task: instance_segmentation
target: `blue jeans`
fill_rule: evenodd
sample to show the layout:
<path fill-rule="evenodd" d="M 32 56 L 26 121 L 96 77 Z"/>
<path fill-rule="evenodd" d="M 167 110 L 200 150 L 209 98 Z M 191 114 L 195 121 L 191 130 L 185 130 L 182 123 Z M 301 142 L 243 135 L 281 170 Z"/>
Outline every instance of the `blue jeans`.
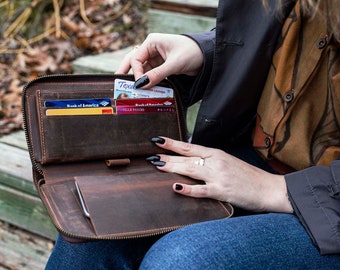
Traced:
<path fill-rule="evenodd" d="M 70 244 L 58 236 L 54 249 L 46 266 L 46 270 L 116 269 L 155 269 L 160 270 L 173 269 L 180 270 L 203 269 L 309 269 L 340 269 L 340 255 L 321 256 L 297 218 L 293 215 L 286 214 L 268 213 L 233 217 L 228 219 L 218 220 L 192 225 L 172 232 L 162 236 L 144 238 L 131 240 L 101 241 L 78 244 Z M 229 151 L 237 156 L 263 169 L 271 170 L 249 147 Z"/>
<path fill-rule="evenodd" d="M 145 238 L 133 240 L 103 241 L 80 244 L 69 244 L 59 237 L 56 242 L 55 248 L 45 269 L 65 269 L 70 270 L 75 269 L 79 270 L 84 269 L 137 269 L 140 264 L 140 269 L 183 270 L 233 269 L 340 269 L 340 255 L 321 256 L 318 251 L 313 245 L 308 235 L 295 216 L 287 214 L 258 214 L 202 223 L 190 226 L 177 230 L 159 238 Z"/>

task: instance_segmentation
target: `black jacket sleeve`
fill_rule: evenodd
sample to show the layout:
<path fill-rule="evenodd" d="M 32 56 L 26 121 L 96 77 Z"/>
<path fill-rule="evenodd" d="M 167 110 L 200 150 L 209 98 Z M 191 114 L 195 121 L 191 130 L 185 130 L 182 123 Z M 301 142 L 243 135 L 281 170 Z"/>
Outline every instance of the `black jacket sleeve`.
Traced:
<path fill-rule="evenodd" d="M 203 55 L 203 66 L 200 72 L 195 76 L 177 75 L 171 77 L 171 80 L 175 82 L 180 90 L 181 98 L 182 102 L 185 107 L 189 107 L 198 101 L 202 99 L 210 77 L 212 69 L 215 46 L 215 29 L 205 32 L 193 34 L 184 34 L 189 38 L 190 38 L 197 43 L 201 50 Z"/>
<path fill-rule="evenodd" d="M 309 234 L 314 243 L 319 248 L 321 255 L 340 253 L 340 159 L 332 163 L 330 167 L 322 166 L 317 166 L 289 174 L 285 176 L 290 200 L 293 206 L 295 213 Z"/>

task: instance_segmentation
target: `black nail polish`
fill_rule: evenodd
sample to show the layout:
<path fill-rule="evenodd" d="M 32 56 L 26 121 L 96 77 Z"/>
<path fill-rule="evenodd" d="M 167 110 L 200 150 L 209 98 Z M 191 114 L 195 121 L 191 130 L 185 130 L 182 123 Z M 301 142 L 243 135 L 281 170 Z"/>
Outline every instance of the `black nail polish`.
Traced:
<path fill-rule="evenodd" d="M 150 81 L 148 77 L 148 76 L 145 75 L 143 76 L 136 81 L 133 86 L 134 89 L 140 88 L 148 84 Z"/>
<path fill-rule="evenodd" d="M 153 165 L 158 167 L 162 167 L 165 166 L 166 162 L 162 161 L 156 161 L 152 162 Z"/>
<path fill-rule="evenodd" d="M 152 139 L 151 137 L 151 142 L 160 144 L 164 144 L 165 143 L 165 139 L 158 137 L 153 137 Z"/>
<path fill-rule="evenodd" d="M 183 190 L 183 186 L 179 184 L 176 184 L 175 187 L 176 190 L 179 191 Z"/>
<path fill-rule="evenodd" d="M 160 161 L 160 156 L 156 155 L 152 155 L 154 156 L 150 156 L 146 158 L 146 161 L 152 162 L 153 161 Z"/>

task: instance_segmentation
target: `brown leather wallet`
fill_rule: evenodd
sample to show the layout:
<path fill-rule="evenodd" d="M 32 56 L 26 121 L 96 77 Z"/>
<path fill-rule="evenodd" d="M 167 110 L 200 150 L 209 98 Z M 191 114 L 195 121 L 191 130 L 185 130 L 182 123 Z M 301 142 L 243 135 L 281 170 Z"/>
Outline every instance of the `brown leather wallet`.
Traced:
<path fill-rule="evenodd" d="M 186 132 L 185 119 L 176 88 L 170 81 L 164 80 L 159 86 L 174 89 L 175 95 L 171 108 L 157 112 L 153 110 L 121 114 L 117 113 L 114 96 L 114 83 L 116 79 L 133 81 L 132 75 L 53 75 L 41 77 L 28 83 L 23 90 L 23 107 L 25 134 L 32 163 L 34 183 L 44 204 L 48 211 L 53 222 L 60 233 L 70 241 L 105 239 L 123 239 L 155 235 L 167 232 L 194 223 L 223 218 L 227 218 L 232 215 L 233 209 L 231 205 L 210 199 L 199 199 L 179 195 L 173 192 L 171 186 L 176 182 L 194 184 L 198 181 L 177 174 L 161 172 L 144 159 L 150 155 L 168 152 L 157 147 L 149 140 L 155 136 L 165 136 L 180 140 L 186 140 Z M 99 100 L 104 99 L 103 109 L 95 109 L 93 104 L 80 106 L 79 110 L 73 106 L 64 106 L 75 100 Z M 59 107 L 50 107 L 51 100 L 65 102 Z"/>

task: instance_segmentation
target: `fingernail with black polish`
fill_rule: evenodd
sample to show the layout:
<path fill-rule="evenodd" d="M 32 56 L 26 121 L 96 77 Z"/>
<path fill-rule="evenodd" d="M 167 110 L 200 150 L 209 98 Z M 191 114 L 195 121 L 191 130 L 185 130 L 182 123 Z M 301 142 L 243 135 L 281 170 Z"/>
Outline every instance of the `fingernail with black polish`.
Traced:
<path fill-rule="evenodd" d="M 152 139 L 151 137 L 151 142 L 160 144 L 164 144 L 165 143 L 165 139 L 164 139 L 160 137 L 153 137 Z"/>
<path fill-rule="evenodd" d="M 179 184 L 176 184 L 175 186 L 175 190 L 179 191 L 183 190 L 183 186 Z"/>
<path fill-rule="evenodd" d="M 153 165 L 158 167 L 162 167 L 165 166 L 166 162 L 162 161 L 156 161 L 152 162 Z"/>
<path fill-rule="evenodd" d="M 156 155 L 152 155 L 154 156 L 150 156 L 146 158 L 146 161 L 151 161 L 149 162 L 156 161 L 160 161 L 160 156 Z"/>
<path fill-rule="evenodd" d="M 148 76 L 145 75 L 143 76 L 136 81 L 133 86 L 134 89 L 140 88 L 148 84 L 150 81 L 148 77 Z"/>

